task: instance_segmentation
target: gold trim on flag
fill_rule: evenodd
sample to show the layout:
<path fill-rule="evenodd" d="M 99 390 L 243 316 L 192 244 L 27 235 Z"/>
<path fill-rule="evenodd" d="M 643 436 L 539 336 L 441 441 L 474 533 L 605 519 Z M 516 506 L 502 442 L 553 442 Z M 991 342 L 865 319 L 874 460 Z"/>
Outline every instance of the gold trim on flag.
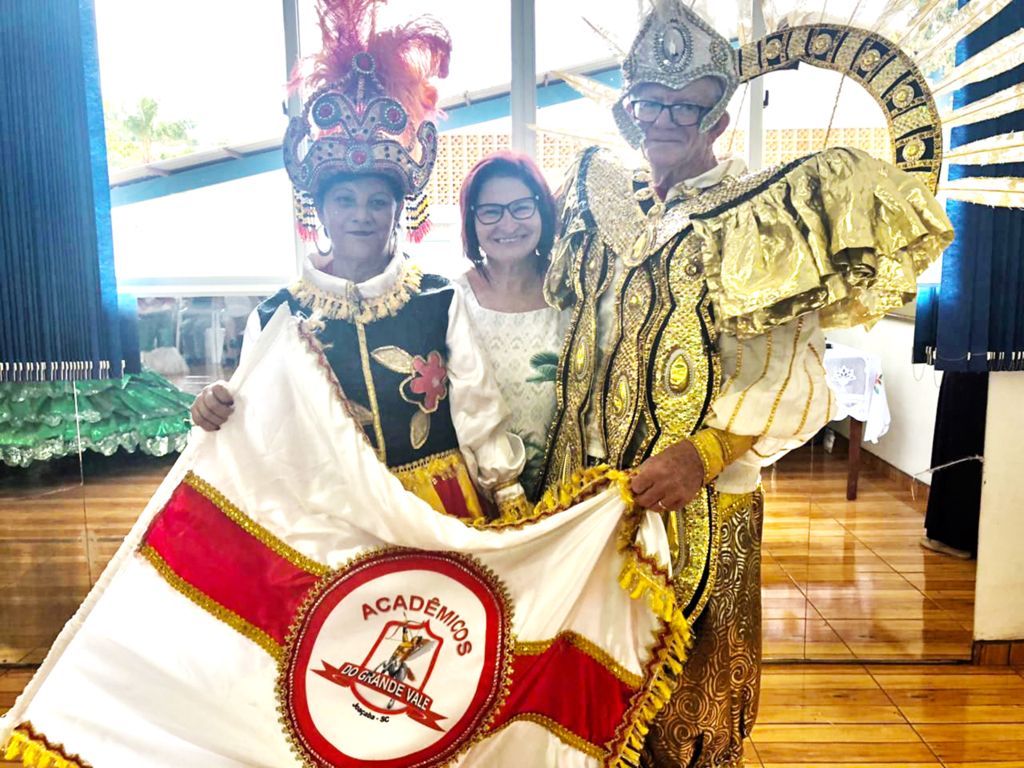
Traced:
<path fill-rule="evenodd" d="M 212 485 L 196 475 L 190 470 L 186 474 L 182 482 L 197 491 L 220 509 L 226 516 L 259 541 L 276 553 L 300 569 L 317 576 L 323 576 L 329 572 L 330 568 L 304 555 L 291 547 L 245 514 Z"/>
<path fill-rule="evenodd" d="M 626 685 L 636 690 L 644 683 L 641 675 L 631 672 L 620 664 L 607 652 L 585 637 L 571 630 L 566 630 L 559 633 L 553 638 L 540 641 L 520 641 L 515 644 L 514 653 L 520 656 L 533 656 L 542 654 L 550 648 L 554 643 L 563 638 L 574 648 L 580 651 L 604 667 L 611 674 Z"/>
<path fill-rule="evenodd" d="M 44 735 L 35 732 L 30 722 L 25 721 L 15 729 L 0 752 L 0 756 L 5 761 L 15 762 L 28 768 L 91 768 L 90 764 L 77 755 L 68 755 L 62 744 L 51 744 Z"/>
<path fill-rule="evenodd" d="M 143 544 L 138 553 L 149 562 L 166 581 L 169 585 L 206 611 L 258 645 L 279 662 L 283 658 L 284 650 L 272 637 L 237 614 L 219 603 L 180 577 L 152 546 Z"/>

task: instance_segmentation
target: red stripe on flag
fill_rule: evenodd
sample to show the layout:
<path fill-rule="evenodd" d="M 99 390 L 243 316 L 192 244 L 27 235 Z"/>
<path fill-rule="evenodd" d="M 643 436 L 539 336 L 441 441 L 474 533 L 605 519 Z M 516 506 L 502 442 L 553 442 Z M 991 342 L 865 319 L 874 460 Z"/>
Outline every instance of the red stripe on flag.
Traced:
<path fill-rule="evenodd" d="M 181 578 L 224 607 L 229 609 L 283 645 L 291 622 L 309 589 L 318 581 L 318 577 L 301 569 L 274 551 L 230 519 L 216 504 L 188 485 L 181 484 L 173 493 L 168 503 L 155 519 L 145 540 Z"/>
<path fill-rule="evenodd" d="M 495 719 L 491 729 L 497 730 L 518 716 L 533 714 L 548 718 L 572 733 L 599 747 L 611 742 L 636 690 L 620 680 L 602 664 L 574 646 L 564 637 L 558 637 L 548 649 L 537 655 L 517 655 L 513 657 L 512 684 L 504 706 Z"/>

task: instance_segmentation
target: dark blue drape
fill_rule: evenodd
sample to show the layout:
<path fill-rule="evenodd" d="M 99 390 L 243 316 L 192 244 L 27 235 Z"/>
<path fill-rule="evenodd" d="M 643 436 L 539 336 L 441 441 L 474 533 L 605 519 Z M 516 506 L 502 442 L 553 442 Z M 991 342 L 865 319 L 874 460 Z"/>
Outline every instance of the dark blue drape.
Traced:
<path fill-rule="evenodd" d="M 1024 210 L 997 208 L 950 200 L 946 209 L 956 231 L 956 240 L 943 256 L 941 283 L 938 289 L 925 290 L 919 295 L 915 344 L 915 362 L 934 362 L 936 369 L 953 371 L 1024 370 L 1024 271 L 1021 266 L 1024 253 Z M 955 56 L 958 65 L 1024 26 L 1024 0 L 1013 0 L 1005 9 L 959 43 Z M 953 148 L 982 139 L 1024 129 L 1024 111 L 1018 111 L 1005 116 L 953 129 L 950 143 Z M 1024 81 L 1024 64 L 1003 74 L 959 89 L 954 95 L 954 108 L 960 108 Z M 950 165 L 949 180 L 970 177 L 1024 177 L 1024 162 L 981 166 Z"/>
<path fill-rule="evenodd" d="M 0 288 L 0 380 L 38 380 L 121 376 L 123 359 L 131 370 L 138 370 L 138 351 L 123 343 L 114 266 L 104 128 L 93 0 L 3 0 L 0 16 Z"/>

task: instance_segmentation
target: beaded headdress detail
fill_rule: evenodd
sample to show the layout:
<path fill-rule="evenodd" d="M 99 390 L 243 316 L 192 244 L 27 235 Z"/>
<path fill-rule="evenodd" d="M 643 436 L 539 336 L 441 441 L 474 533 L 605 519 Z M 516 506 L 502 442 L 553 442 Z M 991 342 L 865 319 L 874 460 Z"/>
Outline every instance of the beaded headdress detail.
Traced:
<path fill-rule="evenodd" d="M 318 12 L 324 50 L 298 63 L 289 87 L 309 93 L 300 116 L 292 118 L 283 141 L 284 166 L 296 190 L 296 215 L 303 240 L 315 239 L 316 223 L 313 195 L 322 183 L 338 174 L 379 174 L 392 180 L 406 197 L 411 240 L 421 240 L 429 229 L 424 192 L 437 157 L 437 130 L 432 120 L 439 114 L 437 90 L 429 80 L 447 76 L 452 43 L 445 27 L 427 16 L 387 30 L 377 30 L 376 13 L 387 0 L 318 0 Z"/>
<path fill-rule="evenodd" d="M 642 131 L 626 112 L 624 102 L 633 87 L 641 83 L 654 83 L 677 91 L 702 77 L 711 76 L 722 84 L 722 96 L 700 122 L 700 131 L 705 132 L 716 124 L 724 112 L 739 83 L 736 55 L 728 40 L 716 31 L 694 11 L 678 0 L 656 0 L 653 8 L 646 16 L 622 64 L 623 87 L 620 101 L 612 108 L 616 123 L 623 136 L 634 148 L 639 147 L 643 139 Z"/>

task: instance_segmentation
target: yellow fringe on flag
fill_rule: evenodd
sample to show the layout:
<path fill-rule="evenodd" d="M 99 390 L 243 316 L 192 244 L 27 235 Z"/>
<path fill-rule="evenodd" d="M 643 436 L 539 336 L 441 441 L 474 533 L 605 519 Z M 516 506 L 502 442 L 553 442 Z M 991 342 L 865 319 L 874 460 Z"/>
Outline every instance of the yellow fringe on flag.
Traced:
<path fill-rule="evenodd" d="M 690 625 L 677 605 L 673 588 L 664 574 L 657 573 L 652 566 L 640 558 L 635 550 L 628 553 L 619 580 L 620 587 L 627 591 L 632 599 L 645 600 L 652 610 L 665 624 L 665 632 L 655 650 L 655 657 L 648 666 L 649 672 L 644 686 L 630 708 L 624 730 L 613 745 L 614 751 L 607 764 L 615 768 L 633 768 L 640 764 L 640 756 L 652 722 L 659 712 L 667 705 L 673 694 L 675 686 L 674 676 L 681 674 L 691 642 Z"/>
<path fill-rule="evenodd" d="M 48 744 L 45 739 L 33 735 L 30 731 L 19 727 L 12 734 L 4 747 L 2 754 L 5 761 L 12 762 L 19 762 L 27 768 L 91 768 L 88 764 L 80 761 L 80 759 L 67 757 L 60 748 Z"/>

